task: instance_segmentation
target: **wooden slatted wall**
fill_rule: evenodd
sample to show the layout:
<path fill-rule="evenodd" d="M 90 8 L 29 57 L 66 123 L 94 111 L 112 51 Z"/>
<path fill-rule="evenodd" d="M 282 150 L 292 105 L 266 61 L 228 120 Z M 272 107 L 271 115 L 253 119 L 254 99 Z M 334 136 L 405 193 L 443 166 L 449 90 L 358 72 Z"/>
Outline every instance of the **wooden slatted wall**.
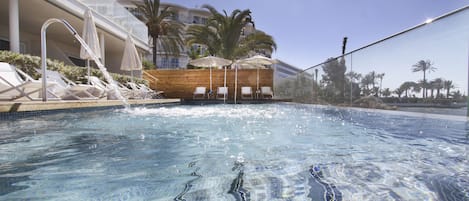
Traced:
<path fill-rule="evenodd" d="M 210 87 L 210 69 L 188 69 L 186 70 L 146 70 L 143 77 L 148 80 L 152 89 L 157 90 L 164 91 L 167 98 L 177 98 L 190 99 L 192 98 L 195 87 L 200 86 L 205 86 L 208 90 Z M 241 86 L 251 86 L 254 94 L 256 86 L 257 69 L 238 69 L 238 86 L 237 95 L 239 98 L 241 91 Z M 259 69 L 259 86 L 269 86 L 273 88 L 273 69 Z M 224 69 L 212 69 L 212 89 L 215 91 L 224 84 Z M 227 69 L 227 86 L 229 90 L 228 95 L 228 99 L 234 99 L 235 77 L 235 69 Z M 156 84 L 148 75 L 146 77 L 145 75 L 147 73 L 159 79 Z"/>

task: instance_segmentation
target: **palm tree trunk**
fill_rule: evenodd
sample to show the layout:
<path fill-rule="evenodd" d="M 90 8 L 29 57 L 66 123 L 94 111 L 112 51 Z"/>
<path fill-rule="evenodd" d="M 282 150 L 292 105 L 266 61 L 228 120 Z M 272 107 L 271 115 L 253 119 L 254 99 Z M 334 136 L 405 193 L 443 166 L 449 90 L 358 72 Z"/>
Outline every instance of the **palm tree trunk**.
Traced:
<path fill-rule="evenodd" d="M 380 80 L 379 93 L 378 97 L 379 96 L 381 96 L 382 82 L 382 77 Z"/>
<path fill-rule="evenodd" d="M 152 41 L 153 43 L 153 48 L 152 46 L 153 54 L 153 63 L 155 66 L 156 68 L 157 66 L 157 43 L 158 37 L 153 37 Z"/>
<path fill-rule="evenodd" d="M 422 94 L 423 98 L 426 98 L 426 78 L 425 69 L 423 72 L 423 82 L 422 87 L 423 89 Z"/>

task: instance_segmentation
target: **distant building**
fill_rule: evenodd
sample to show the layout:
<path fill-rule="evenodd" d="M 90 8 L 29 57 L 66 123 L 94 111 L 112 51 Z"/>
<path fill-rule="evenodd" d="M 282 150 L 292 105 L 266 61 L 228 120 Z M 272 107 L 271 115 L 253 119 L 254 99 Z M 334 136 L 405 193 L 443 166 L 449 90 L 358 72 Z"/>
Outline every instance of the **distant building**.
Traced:
<path fill-rule="evenodd" d="M 125 40 L 129 30 L 133 30 L 132 33 L 137 49 L 142 55 L 146 55 L 150 49 L 148 43 L 148 36 L 146 26 L 129 12 L 115 0 L 36 0 L 32 1 L 14 0 L 1 0 L 0 5 L 0 22 L 0 50 L 12 50 L 10 51 L 40 56 L 41 54 L 41 44 L 40 33 L 41 27 L 46 20 L 52 18 L 66 19 L 77 31 L 81 35 L 83 27 L 83 16 L 85 11 L 88 7 L 92 9 L 101 45 L 101 52 L 105 65 L 110 72 L 121 73 L 128 74 L 119 69 L 124 49 Z M 79 57 L 80 53 L 80 45 L 64 26 L 56 24 L 52 24 L 47 30 L 47 54 L 48 58 L 56 59 L 72 65 L 84 66 L 85 62 Z M 140 74 L 134 71 L 134 74 Z"/>
<path fill-rule="evenodd" d="M 184 23 L 186 27 L 190 26 L 195 24 L 202 25 L 206 24 L 207 20 L 211 16 L 210 12 L 203 9 L 193 8 L 187 8 L 180 5 L 170 3 L 166 3 L 160 2 L 160 9 L 164 8 L 169 6 L 174 13 L 173 19 Z M 205 53 L 206 49 L 203 45 L 194 44 L 193 47 L 185 47 L 181 52 L 180 56 L 168 56 L 163 52 L 161 47 L 156 48 L 158 49 L 157 58 L 157 65 L 159 69 L 171 69 L 186 68 L 190 58 L 188 54 L 191 48 L 199 49 L 201 55 Z M 140 2 L 143 0 L 119 0 L 119 4 L 120 3 L 136 16 L 140 16 L 141 15 L 136 8 L 135 4 Z M 146 59 L 151 60 L 151 56 Z"/>
<path fill-rule="evenodd" d="M 277 63 L 273 64 L 272 67 L 274 70 L 274 80 L 280 80 L 288 77 L 295 76 L 299 73 L 305 71 L 302 69 L 300 69 L 291 65 L 286 63 L 286 62 L 276 59 Z"/>
<path fill-rule="evenodd" d="M 186 27 L 186 28 L 192 25 L 205 25 L 210 17 L 211 17 L 211 13 L 204 9 L 198 8 L 189 8 L 176 4 L 160 2 L 160 9 L 170 6 L 174 13 L 173 19 L 182 22 Z M 194 50 L 198 50 L 200 55 L 204 55 L 207 50 L 206 46 L 199 44 L 194 44 L 190 47 L 184 47 L 179 57 L 172 56 L 168 56 L 163 52 L 161 47 L 156 48 L 158 49 L 157 58 L 157 65 L 159 69 L 171 69 L 186 68 L 187 64 L 188 64 L 190 59 L 189 55 L 189 51 Z M 125 7 L 136 16 L 140 16 L 141 15 L 136 8 L 135 3 L 143 2 L 141 0 L 117 0 Z M 255 30 L 251 24 L 248 24 L 242 31 L 242 37 L 251 33 Z M 270 56 L 271 53 L 262 52 L 265 56 Z M 150 56 L 147 60 L 151 60 Z"/>

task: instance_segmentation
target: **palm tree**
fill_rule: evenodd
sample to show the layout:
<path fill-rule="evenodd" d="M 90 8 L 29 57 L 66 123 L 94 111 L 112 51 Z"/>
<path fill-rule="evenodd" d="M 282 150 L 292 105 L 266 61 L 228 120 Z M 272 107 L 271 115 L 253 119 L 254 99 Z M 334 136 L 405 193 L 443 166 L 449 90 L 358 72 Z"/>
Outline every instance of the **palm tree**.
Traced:
<path fill-rule="evenodd" d="M 426 98 L 426 88 L 425 83 L 426 85 L 426 72 L 428 71 L 429 73 L 436 70 L 436 67 L 433 66 L 433 62 L 432 62 L 429 60 L 421 60 L 412 66 L 412 71 L 414 72 L 418 72 L 422 71 L 423 73 L 423 84 L 422 86 L 423 90 L 422 94 L 423 98 Z"/>
<path fill-rule="evenodd" d="M 369 90 L 369 85 L 372 85 L 370 91 L 375 93 L 375 97 L 377 94 L 377 88 L 375 87 L 377 75 L 378 74 L 374 71 L 372 71 L 370 72 L 364 76 L 362 80 L 362 84 L 367 84 L 366 89 Z"/>
<path fill-rule="evenodd" d="M 405 82 L 401 84 L 399 88 L 401 92 L 402 91 L 405 92 L 405 97 L 408 97 L 408 90 L 412 89 L 411 88 L 411 84 L 410 83 L 412 82 Z"/>
<path fill-rule="evenodd" d="M 454 88 L 455 87 L 452 81 L 450 80 L 445 80 L 443 84 L 445 86 L 442 88 L 446 89 L 446 98 L 449 98 L 450 90 Z"/>
<path fill-rule="evenodd" d="M 391 92 L 389 88 L 385 88 L 384 90 L 383 88 L 382 95 L 387 98 L 388 97 L 391 95 Z"/>
<path fill-rule="evenodd" d="M 162 48 L 166 55 L 179 55 L 180 51 L 184 46 L 183 35 L 184 25 L 180 22 L 173 19 L 174 14 L 169 6 L 163 8 L 159 11 L 160 5 L 160 0 L 143 0 L 143 2 L 135 3 L 139 12 L 143 14 L 140 17 L 143 22 L 145 23 L 148 29 L 148 35 L 151 37 L 153 54 L 153 62 L 156 67 L 157 55 L 157 47 L 159 46 Z"/>
<path fill-rule="evenodd" d="M 196 43 L 206 45 L 210 54 L 232 60 L 246 56 L 253 51 L 256 52 L 271 52 L 276 49 L 276 44 L 271 36 L 263 32 L 255 30 L 252 34 L 244 35 L 246 26 L 252 24 L 254 28 L 254 24 L 251 19 L 251 11 L 248 9 L 242 11 L 236 8 L 229 17 L 225 10 L 221 13 L 209 5 L 204 5 L 203 8 L 208 9 L 212 16 L 209 19 L 206 25 L 192 25 L 188 28 L 187 33 L 186 43 L 190 45 Z"/>
<path fill-rule="evenodd" d="M 357 73 L 353 71 L 351 71 L 349 72 L 345 75 L 349 78 L 351 83 L 355 83 L 355 80 L 358 80 L 363 76 L 359 73 Z"/>
<path fill-rule="evenodd" d="M 417 93 L 419 93 L 422 89 L 421 84 L 415 82 L 411 82 L 412 84 L 411 88 L 412 86 L 412 92 Z"/>
<path fill-rule="evenodd" d="M 436 88 L 436 98 L 440 98 L 440 90 L 443 89 L 444 85 L 444 82 L 442 78 L 437 78 L 433 80 L 432 83 L 433 83 L 432 86 L 435 90 Z"/>
<path fill-rule="evenodd" d="M 401 98 L 401 97 L 404 92 L 404 90 L 400 87 L 396 89 L 393 91 L 396 95 L 398 95 L 399 98 Z"/>
<path fill-rule="evenodd" d="M 430 90 L 430 98 L 434 98 L 434 91 L 436 88 L 436 84 L 434 80 L 433 80 L 428 83 L 427 88 L 428 89 Z"/>
<path fill-rule="evenodd" d="M 382 86 L 382 81 L 385 75 L 385 73 L 380 73 L 375 76 L 379 79 L 380 79 L 380 84 L 378 92 L 381 92 Z"/>
<path fill-rule="evenodd" d="M 402 83 L 400 87 L 398 88 L 402 91 L 405 92 L 405 97 L 408 97 L 408 92 L 410 89 L 414 89 L 411 91 L 420 91 L 419 85 L 416 83 L 411 81 L 407 81 L 407 82 Z"/>
<path fill-rule="evenodd" d="M 363 78 L 362 76 L 361 83 L 363 88 L 363 92 L 365 96 L 368 96 L 370 93 L 370 85 L 373 83 L 374 86 L 374 79 L 370 73 L 368 74 L 366 74 Z"/>

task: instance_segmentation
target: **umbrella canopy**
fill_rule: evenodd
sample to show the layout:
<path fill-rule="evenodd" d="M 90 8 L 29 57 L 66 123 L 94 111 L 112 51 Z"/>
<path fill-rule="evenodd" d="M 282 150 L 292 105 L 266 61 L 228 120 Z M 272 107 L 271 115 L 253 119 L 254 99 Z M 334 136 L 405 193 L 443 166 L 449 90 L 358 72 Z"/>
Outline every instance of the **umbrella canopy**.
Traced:
<path fill-rule="evenodd" d="M 212 73 L 211 69 L 214 67 L 231 65 L 229 64 L 233 63 L 229 60 L 222 58 L 211 56 L 201 58 L 192 60 L 189 63 L 194 66 L 201 67 L 210 68 L 210 91 L 212 91 Z M 225 70 L 225 84 L 226 82 L 226 68 Z"/>
<path fill-rule="evenodd" d="M 255 55 L 257 56 L 250 57 L 245 59 L 239 60 L 239 63 L 253 64 L 256 65 L 271 65 L 275 63 L 276 63 L 276 61 L 270 58 L 260 55 Z"/>
<path fill-rule="evenodd" d="M 191 60 L 189 63 L 194 66 L 202 67 L 206 67 L 210 68 L 220 66 L 226 66 L 231 64 L 232 62 L 229 60 L 222 58 L 211 56 L 206 56 L 208 57 L 198 58 L 200 59 Z"/>
<path fill-rule="evenodd" d="M 244 59 L 238 60 L 236 63 L 238 68 L 257 69 L 257 75 L 256 82 L 257 86 L 256 91 L 259 90 L 259 69 L 261 68 L 265 68 L 264 64 L 265 65 L 271 65 L 276 63 L 277 62 L 273 59 L 261 55 L 258 55 Z M 237 87 L 235 84 L 235 89 L 236 91 Z M 237 76 L 235 79 L 237 80 Z M 237 75 L 237 74 L 238 73 L 234 74 Z"/>
<path fill-rule="evenodd" d="M 121 63 L 120 69 L 126 71 L 130 71 L 133 78 L 133 70 L 141 70 L 142 68 L 142 63 L 140 59 L 139 55 L 132 38 L 129 33 L 125 42 L 125 47 L 124 52 Z"/>
<path fill-rule="evenodd" d="M 90 48 L 93 53 L 99 58 L 101 58 L 101 52 L 100 50 L 98 37 L 94 20 L 91 9 L 89 8 L 85 11 L 84 16 L 84 26 L 83 28 L 82 37 L 85 42 Z M 88 78 L 90 75 L 90 65 L 89 60 L 93 57 L 87 52 L 83 46 L 81 46 L 80 51 L 80 58 L 82 59 L 86 59 L 87 61 L 88 73 Z"/>

